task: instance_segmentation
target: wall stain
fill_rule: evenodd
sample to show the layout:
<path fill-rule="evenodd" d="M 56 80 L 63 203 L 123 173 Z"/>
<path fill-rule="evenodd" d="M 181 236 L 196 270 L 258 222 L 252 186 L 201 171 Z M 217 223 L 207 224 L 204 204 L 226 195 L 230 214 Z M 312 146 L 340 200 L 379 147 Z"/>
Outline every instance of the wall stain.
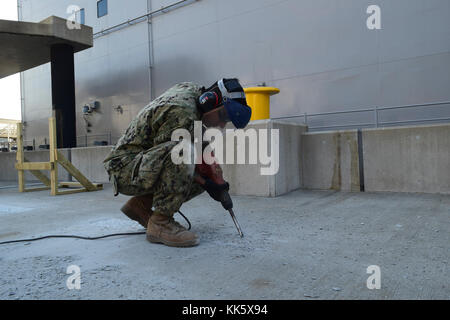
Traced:
<path fill-rule="evenodd" d="M 342 186 L 341 162 L 341 135 L 340 133 L 336 133 L 333 137 L 334 144 L 336 145 L 336 149 L 333 173 L 332 181 L 330 189 L 333 190 L 340 191 Z"/>
<path fill-rule="evenodd" d="M 351 162 L 351 184 L 350 189 L 352 192 L 356 191 L 360 191 L 360 185 L 359 168 L 359 164 L 358 147 L 357 140 L 355 139 L 353 134 L 352 134 L 347 137 L 347 142 L 349 146 L 350 150 Z"/>

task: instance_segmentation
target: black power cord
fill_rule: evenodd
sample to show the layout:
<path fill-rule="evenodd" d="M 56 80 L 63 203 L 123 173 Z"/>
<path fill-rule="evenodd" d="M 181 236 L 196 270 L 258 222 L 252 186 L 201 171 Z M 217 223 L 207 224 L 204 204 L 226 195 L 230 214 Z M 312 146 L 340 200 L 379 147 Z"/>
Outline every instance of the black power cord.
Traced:
<path fill-rule="evenodd" d="M 73 238 L 85 240 L 95 240 L 109 237 L 127 235 L 139 235 L 147 233 L 145 232 L 134 232 L 130 233 L 118 233 L 95 237 L 88 237 L 73 235 L 50 235 L 36 238 L 26 239 L 14 240 L 2 242 L 0 242 L 0 245 L 21 242 L 28 242 L 46 239 L 51 238 Z"/>
<path fill-rule="evenodd" d="M 141 232 L 119 233 L 110 234 L 96 237 L 89 237 L 74 235 L 50 235 L 36 238 L 15 240 L 0 242 L 0 245 L 5 244 L 24 242 L 28 242 L 46 239 L 51 238 L 72 238 L 86 240 L 96 240 L 110 237 L 119 236 L 140 235 L 147 234 L 145 233 L 147 232 L 143 231 Z M 184 214 L 180 211 L 178 211 L 187 222 L 189 226 L 188 230 L 192 229 L 191 228 L 191 224 L 190 222 Z"/>

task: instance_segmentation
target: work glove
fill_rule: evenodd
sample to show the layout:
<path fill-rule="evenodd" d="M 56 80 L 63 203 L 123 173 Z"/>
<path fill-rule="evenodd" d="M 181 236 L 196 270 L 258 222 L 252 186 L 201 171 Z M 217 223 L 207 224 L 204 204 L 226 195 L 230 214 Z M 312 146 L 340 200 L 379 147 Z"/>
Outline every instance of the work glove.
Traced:
<path fill-rule="evenodd" d="M 217 184 L 212 181 L 212 180 L 207 178 L 204 185 L 202 185 L 203 189 L 205 189 L 211 197 L 215 200 L 220 202 L 221 200 L 221 195 L 223 191 L 228 191 L 229 189 L 229 185 L 227 181 L 223 184 Z"/>

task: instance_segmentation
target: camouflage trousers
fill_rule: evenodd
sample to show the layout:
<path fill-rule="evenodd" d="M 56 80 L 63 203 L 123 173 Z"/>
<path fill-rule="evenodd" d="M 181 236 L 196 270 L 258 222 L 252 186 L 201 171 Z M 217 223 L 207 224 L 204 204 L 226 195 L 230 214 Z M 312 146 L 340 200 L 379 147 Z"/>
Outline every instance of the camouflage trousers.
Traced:
<path fill-rule="evenodd" d="M 131 196 L 146 195 L 153 195 L 153 202 L 154 212 L 168 216 L 173 216 L 180 208 L 182 204 L 201 194 L 204 190 L 199 184 L 194 181 L 193 177 L 195 165 L 177 164 L 173 164 L 169 151 L 163 158 L 159 164 L 159 174 L 157 177 L 150 166 L 154 163 L 154 155 L 151 153 L 137 157 L 120 170 L 116 175 L 117 191 L 122 194 Z"/>

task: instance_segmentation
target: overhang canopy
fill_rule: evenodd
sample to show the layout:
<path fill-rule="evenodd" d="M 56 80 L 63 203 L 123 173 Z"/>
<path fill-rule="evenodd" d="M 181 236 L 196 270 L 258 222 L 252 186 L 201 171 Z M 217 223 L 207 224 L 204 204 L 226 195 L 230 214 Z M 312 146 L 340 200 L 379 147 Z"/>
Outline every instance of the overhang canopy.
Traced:
<path fill-rule="evenodd" d="M 71 45 L 74 49 L 74 53 L 87 49 L 93 46 L 93 33 L 92 28 L 84 25 L 80 25 L 80 29 L 70 29 L 67 25 L 67 20 L 54 16 L 52 16 L 38 23 L 24 22 L 20 21 L 0 20 L 0 79 L 7 76 L 33 68 L 51 61 L 50 50 L 52 45 L 59 44 L 66 44 Z"/>

